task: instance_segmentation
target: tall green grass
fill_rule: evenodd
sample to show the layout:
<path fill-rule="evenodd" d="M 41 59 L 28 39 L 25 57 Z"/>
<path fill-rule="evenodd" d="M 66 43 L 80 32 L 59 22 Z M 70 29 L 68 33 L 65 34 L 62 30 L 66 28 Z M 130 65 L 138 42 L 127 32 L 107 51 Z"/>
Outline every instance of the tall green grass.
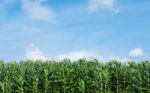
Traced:
<path fill-rule="evenodd" d="M 88 61 L 84 59 L 82 59 L 75 62 L 71 62 L 70 60 L 64 60 L 60 62 L 52 61 L 44 61 L 46 62 L 40 61 L 22 61 L 18 63 L 14 62 L 6 63 L 2 61 L 0 63 L 0 93 L 150 93 L 150 62 L 147 61 L 139 63 L 130 62 L 125 64 L 115 61 L 111 61 L 107 63 L 94 60 Z"/>

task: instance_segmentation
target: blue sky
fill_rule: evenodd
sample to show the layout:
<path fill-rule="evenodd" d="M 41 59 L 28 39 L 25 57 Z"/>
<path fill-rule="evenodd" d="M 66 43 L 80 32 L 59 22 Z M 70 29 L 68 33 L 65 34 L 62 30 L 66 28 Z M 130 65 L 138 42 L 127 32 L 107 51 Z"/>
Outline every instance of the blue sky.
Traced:
<path fill-rule="evenodd" d="M 149 59 L 150 49 L 149 50 L 150 44 L 149 45 L 150 35 L 150 5 L 150 0 L 3 0 L 0 4 L 0 58 L 6 60 L 10 60 L 14 59 L 17 60 L 26 58 L 27 59 L 42 59 L 61 58 L 68 57 L 74 59 L 74 58 L 91 56 L 98 57 L 104 59 L 114 58 L 122 60 L 135 59 Z"/>

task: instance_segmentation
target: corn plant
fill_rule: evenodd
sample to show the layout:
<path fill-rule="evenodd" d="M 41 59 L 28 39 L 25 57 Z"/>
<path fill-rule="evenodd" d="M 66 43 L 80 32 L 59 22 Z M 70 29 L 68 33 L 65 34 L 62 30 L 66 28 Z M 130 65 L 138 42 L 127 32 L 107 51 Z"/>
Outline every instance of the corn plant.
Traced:
<path fill-rule="evenodd" d="M 38 60 L 36 61 L 28 60 L 17 62 L 11 62 L 7 63 L 1 60 L 0 63 L 0 93 L 150 93 L 150 62 L 146 61 L 138 63 L 132 62 L 122 63 L 118 61 L 102 62 L 95 59 L 91 60 L 81 59 L 77 61 L 73 61 L 66 59 L 67 60 L 58 61 L 52 60 L 54 61 L 44 61 Z"/>

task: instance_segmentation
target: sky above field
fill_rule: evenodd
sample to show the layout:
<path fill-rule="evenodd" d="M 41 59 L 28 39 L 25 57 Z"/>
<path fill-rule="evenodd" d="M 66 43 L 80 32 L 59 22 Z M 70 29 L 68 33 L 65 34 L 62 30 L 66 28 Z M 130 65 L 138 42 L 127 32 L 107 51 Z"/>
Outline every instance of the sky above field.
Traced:
<path fill-rule="evenodd" d="M 117 59 L 122 61 L 127 60 L 146 60 L 150 59 L 149 54 L 150 56 L 150 0 L 1 0 L 0 7 L 0 58 L 4 60 L 9 60 L 32 59 L 61 59 L 66 58 L 75 59 L 85 57 L 89 57 L 93 56 L 102 60 L 113 59 Z"/>

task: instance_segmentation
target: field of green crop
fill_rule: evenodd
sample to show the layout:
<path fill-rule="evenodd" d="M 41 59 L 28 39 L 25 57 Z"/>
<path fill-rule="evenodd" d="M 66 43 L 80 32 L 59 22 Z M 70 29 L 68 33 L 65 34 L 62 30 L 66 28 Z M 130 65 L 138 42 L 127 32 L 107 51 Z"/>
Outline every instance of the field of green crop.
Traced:
<path fill-rule="evenodd" d="M 70 60 L 64 60 L 60 62 L 56 61 L 32 61 L 26 60 L 28 61 L 22 61 L 18 63 L 14 62 L 6 63 L 2 61 L 0 63 L 0 93 L 150 93 L 150 62 L 147 61 L 139 63 L 130 62 L 125 64 L 116 61 L 112 61 L 107 63 L 103 62 L 100 62 L 94 59 L 90 61 L 84 60 L 86 59 L 82 59 L 75 62 L 71 62 Z"/>

